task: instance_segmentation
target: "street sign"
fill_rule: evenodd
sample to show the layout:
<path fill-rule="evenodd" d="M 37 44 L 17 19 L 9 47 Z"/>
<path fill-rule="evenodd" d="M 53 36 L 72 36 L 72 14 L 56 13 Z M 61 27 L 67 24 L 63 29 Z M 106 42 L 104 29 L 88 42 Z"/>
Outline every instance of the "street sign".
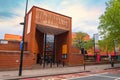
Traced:
<path fill-rule="evenodd" d="M 22 40 L 20 43 L 20 50 L 22 50 L 23 42 Z"/>

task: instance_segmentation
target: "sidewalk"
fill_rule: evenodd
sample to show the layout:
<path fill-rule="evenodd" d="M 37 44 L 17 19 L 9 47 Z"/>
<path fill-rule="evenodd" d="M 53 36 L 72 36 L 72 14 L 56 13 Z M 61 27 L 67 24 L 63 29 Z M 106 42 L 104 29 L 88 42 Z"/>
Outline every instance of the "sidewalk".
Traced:
<path fill-rule="evenodd" d="M 66 67 L 62 67 L 54 68 L 49 68 L 45 69 L 47 68 L 42 69 L 28 70 L 23 70 L 22 74 L 23 75 L 19 77 L 18 75 L 18 71 L 1 71 L 0 74 L 0 80 L 6 80 L 11 79 L 12 80 L 25 78 L 36 77 L 45 76 L 54 75 L 63 74 L 74 73 L 88 71 L 94 71 L 101 70 L 109 68 L 111 68 L 111 65 L 109 64 L 106 64 L 102 65 L 94 65 L 88 66 L 87 64 L 85 71 L 83 66 Z M 115 64 L 114 67 L 120 67 L 120 64 L 118 63 L 119 64 Z"/>

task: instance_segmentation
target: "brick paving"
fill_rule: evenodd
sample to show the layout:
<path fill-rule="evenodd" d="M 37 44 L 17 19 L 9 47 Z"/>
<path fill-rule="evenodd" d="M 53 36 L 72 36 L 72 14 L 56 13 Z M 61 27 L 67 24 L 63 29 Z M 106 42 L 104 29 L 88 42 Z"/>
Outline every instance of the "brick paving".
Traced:
<path fill-rule="evenodd" d="M 23 73 L 21 77 L 18 76 L 18 71 L 1 71 L 0 74 L 0 80 L 3 79 L 1 80 L 9 79 L 13 79 L 11 80 L 15 79 L 30 78 L 30 77 L 32 78 L 31 79 L 36 80 L 38 80 L 36 78 L 35 79 L 33 78 L 31 77 L 40 77 L 45 76 L 51 76 L 51 77 L 52 80 L 53 75 L 60 75 L 60 76 L 55 77 L 57 76 L 54 77 L 58 79 L 55 80 L 58 80 L 62 78 L 64 78 L 62 79 L 69 77 L 75 77 L 73 76 L 72 75 L 72 74 L 69 73 L 77 73 L 78 73 L 76 76 L 75 74 L 76 78 L 78 76 L 87 75 L 83 73 L 79 74 L 81 72 L 84 72 L 84 69 L 83 66 L 75 66 L 73 67 L 64 67 L 52 68 L 42 69 L 28 70 L 23 70 Z M 86 70 L 85 71 L 91 71 L 95 72 L 106 69 L 107 68 L 111 68 L 111 65 L 109 64 L 106 64 L 102 65 L 96 65 L 86 66 Z M 115 64 L 115 67 L 120 67 L 120 64 Z M 68 72 L 70 75 L 67 76 L 62 75 L 62 76 L 60 74 L 68 74 Z M 49 80 L 51 79 L 49 79 L 50 77 L 49 77 L 47 80 Z M 39 80 L 42 80 L 40 79 L 38 79 Z M 43 79 L 44 80 L 45 80 L 47 79 Z"/>
<path fill-rule="evenodd" d="M 70 79 L 74 78 L 72 79 L 85 76 L 95 75 L 93 74 L 106 75 L 106 73 L 107 75 L 118 76 L 120 73 L 120 68 L 115 68 L 117 69 L 111 69 L 105 70 L 95 71 L 89 72 L 79 73 L 69 74 L 63 75 L 51 76 L 43 77 L 35 78 L 21 79 L 22 80 L 66 80 Z M 97 78 L 96 75 L 95 77 Z M 109 73 L 108 75 L 107 73 L 108 73 Z"/>

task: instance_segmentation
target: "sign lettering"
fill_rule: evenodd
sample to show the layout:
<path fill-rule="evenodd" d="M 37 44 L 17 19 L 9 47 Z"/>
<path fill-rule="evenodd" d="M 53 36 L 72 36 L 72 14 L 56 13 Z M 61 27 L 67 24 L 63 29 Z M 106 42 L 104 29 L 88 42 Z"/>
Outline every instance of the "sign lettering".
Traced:
<path fill-rule="evenodd" d="M 49 26 L 57 28 L 66 29 L 64 30 L 69 30 L 70 28 L 70 18 L 63 16 L 50 12 L 43 10 L 37 9 L 36 12 L 36 23 L 38 23 L 42 25 Z"/>

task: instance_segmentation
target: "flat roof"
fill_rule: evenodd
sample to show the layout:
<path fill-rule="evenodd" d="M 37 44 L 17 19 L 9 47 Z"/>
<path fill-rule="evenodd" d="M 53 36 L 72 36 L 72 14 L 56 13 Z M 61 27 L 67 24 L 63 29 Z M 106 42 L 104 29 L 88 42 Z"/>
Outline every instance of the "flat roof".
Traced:
<path fill-rule="evenodd" d="M 27 14 L 29 14 L 33 8 L 37 8 L 43 10 L 53 13 L 63 16 L 69 18 L 73 18 L 68 16 L 67 16 L 56 12 L 52 11 L 42 8 L 35 6 L 33 6 L 28 12 Z"/>

